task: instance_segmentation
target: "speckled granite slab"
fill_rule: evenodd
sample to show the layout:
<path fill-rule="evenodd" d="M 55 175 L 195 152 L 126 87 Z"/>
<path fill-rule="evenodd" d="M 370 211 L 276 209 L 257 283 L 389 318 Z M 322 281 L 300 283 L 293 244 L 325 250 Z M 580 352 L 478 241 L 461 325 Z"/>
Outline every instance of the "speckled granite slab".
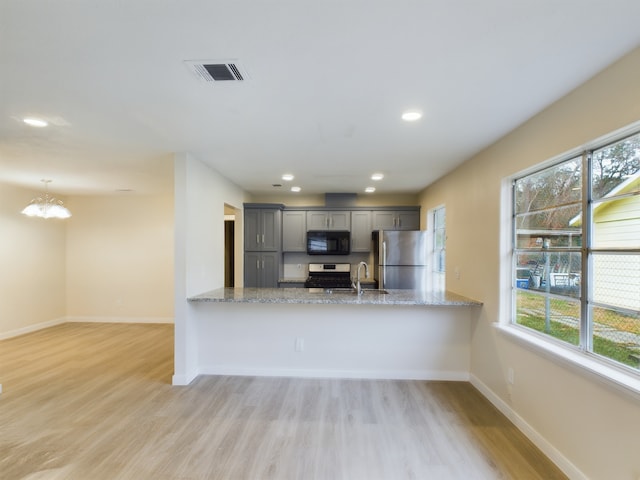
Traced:
<path fill-rule="evenodd" d="M 448 306 L 481 306 L 480 302 L 449 292 L 425 292 L 414 290 L 392 289 L 383 293 L 378 290 L 365 290 L 362 295 L 357 295 L 352 290 L 344 289 L 281 288 L 219 288 L 187 299 L 192 302 L 264 303 L 287 304 L 346 304 L 399 305 Z"/>

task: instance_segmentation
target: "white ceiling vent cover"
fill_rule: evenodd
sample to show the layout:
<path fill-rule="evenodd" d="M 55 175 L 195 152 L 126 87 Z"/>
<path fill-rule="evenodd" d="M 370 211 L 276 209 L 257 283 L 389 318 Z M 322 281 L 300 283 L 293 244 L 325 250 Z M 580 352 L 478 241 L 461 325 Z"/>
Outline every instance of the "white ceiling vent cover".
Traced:
<path fill-rule="evenodd" d="M 235 60 L 210 60 L 200 61 L 185 61 L 184 63 L 197 75 L 199 79 L 205 82 L 236 81 L 245 81 L 248 77 L 241 65 Z"/>

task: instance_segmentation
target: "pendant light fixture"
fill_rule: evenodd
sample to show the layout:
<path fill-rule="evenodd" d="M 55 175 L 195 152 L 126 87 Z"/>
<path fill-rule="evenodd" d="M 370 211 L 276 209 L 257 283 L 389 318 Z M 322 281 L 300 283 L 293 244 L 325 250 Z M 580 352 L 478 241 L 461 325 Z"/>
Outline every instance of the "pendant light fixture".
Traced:
<path fill-rule="evenodd" d="M 20 212 L 28 217 L 53 218 L 65 219 L 71 217 L 70 211 L 64 206 L 62 201 L 56 199 L 48 194 L 48 185 L 52 181 L 48 179 L 44 179 L 40 180 L 45 184 L 45 192 L 44 197 L 36 197 Z"/>

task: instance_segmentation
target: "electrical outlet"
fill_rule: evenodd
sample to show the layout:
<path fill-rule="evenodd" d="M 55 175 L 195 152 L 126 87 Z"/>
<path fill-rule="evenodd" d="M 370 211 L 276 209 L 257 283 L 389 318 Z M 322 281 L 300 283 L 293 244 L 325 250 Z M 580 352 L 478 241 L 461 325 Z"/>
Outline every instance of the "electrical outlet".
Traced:
<path fill-rule="evenodd" d="M 299 337 L 295 339 L 295 347 L 294 347 L 296 352 L 302 352 L 304 349 L 304 338 Z"/>
<path fill-rule="evenodd" d="M 514 369 L 510 367 L 509 367 L 507 371 L 507 380 L 510 385 L 514 385 L 515 381 L 515 376 Z"/>
<path fill-rule="evenodd" d="M 461 273 L 460 272 L 460 268 L 456 266 L 454 269 L 454 275 L 456 280 L 460 280 Z"/>

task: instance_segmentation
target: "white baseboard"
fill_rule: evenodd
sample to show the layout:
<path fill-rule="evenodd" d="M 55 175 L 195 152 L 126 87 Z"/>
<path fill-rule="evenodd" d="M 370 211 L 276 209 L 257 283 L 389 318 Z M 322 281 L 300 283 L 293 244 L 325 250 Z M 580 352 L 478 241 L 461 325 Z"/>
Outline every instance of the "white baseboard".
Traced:
<path fill-rule="evenodd" d="M 37 324 L 30 325 L 17 329 L 6 332 L 0 332 L 0 340 L 2 340 L 30 333 L 47 328 L 65 323 L 67 321 L 65 317 L 55 319 Z"/>
<path fill-rule="evenodd" d="M 502 413 L 557 466 L 572 480 L 588 480 L 588 477 L 583 473 L 558 450 L 521 417 L 505 402 L 474 375 L 470 375 L 470 383 L 477 389 Z"/>
<path fill-rule="evenodd" d="M 190 384 L 199 374 L 194 372 L 189 374 L 174 374 L 172 378 L 172 386 L 186 386 Z"/>
<path fill-rule="evenodd" d="M 118 317 L 104 316 L 106 317 L 98 316 L 69 316 L 65 317 L 65 321 L 71 323 L 153 323 L 174 324 L 174 317 Z"/>
<path fill-rule="evenodd" d="M 248 376 L 273 377 L 322 378 L 350 379 L 409 380 L 454 381 L 469 381 L 469 373 L 454 371 L 418 371 L 414 370 L 402 371 L 390 370 L 392 371 L 344 370 L 305 369 L 269 368 L 234 366 L 208 366 L 200 367 L 200 374 L 207 375 Z"/>

